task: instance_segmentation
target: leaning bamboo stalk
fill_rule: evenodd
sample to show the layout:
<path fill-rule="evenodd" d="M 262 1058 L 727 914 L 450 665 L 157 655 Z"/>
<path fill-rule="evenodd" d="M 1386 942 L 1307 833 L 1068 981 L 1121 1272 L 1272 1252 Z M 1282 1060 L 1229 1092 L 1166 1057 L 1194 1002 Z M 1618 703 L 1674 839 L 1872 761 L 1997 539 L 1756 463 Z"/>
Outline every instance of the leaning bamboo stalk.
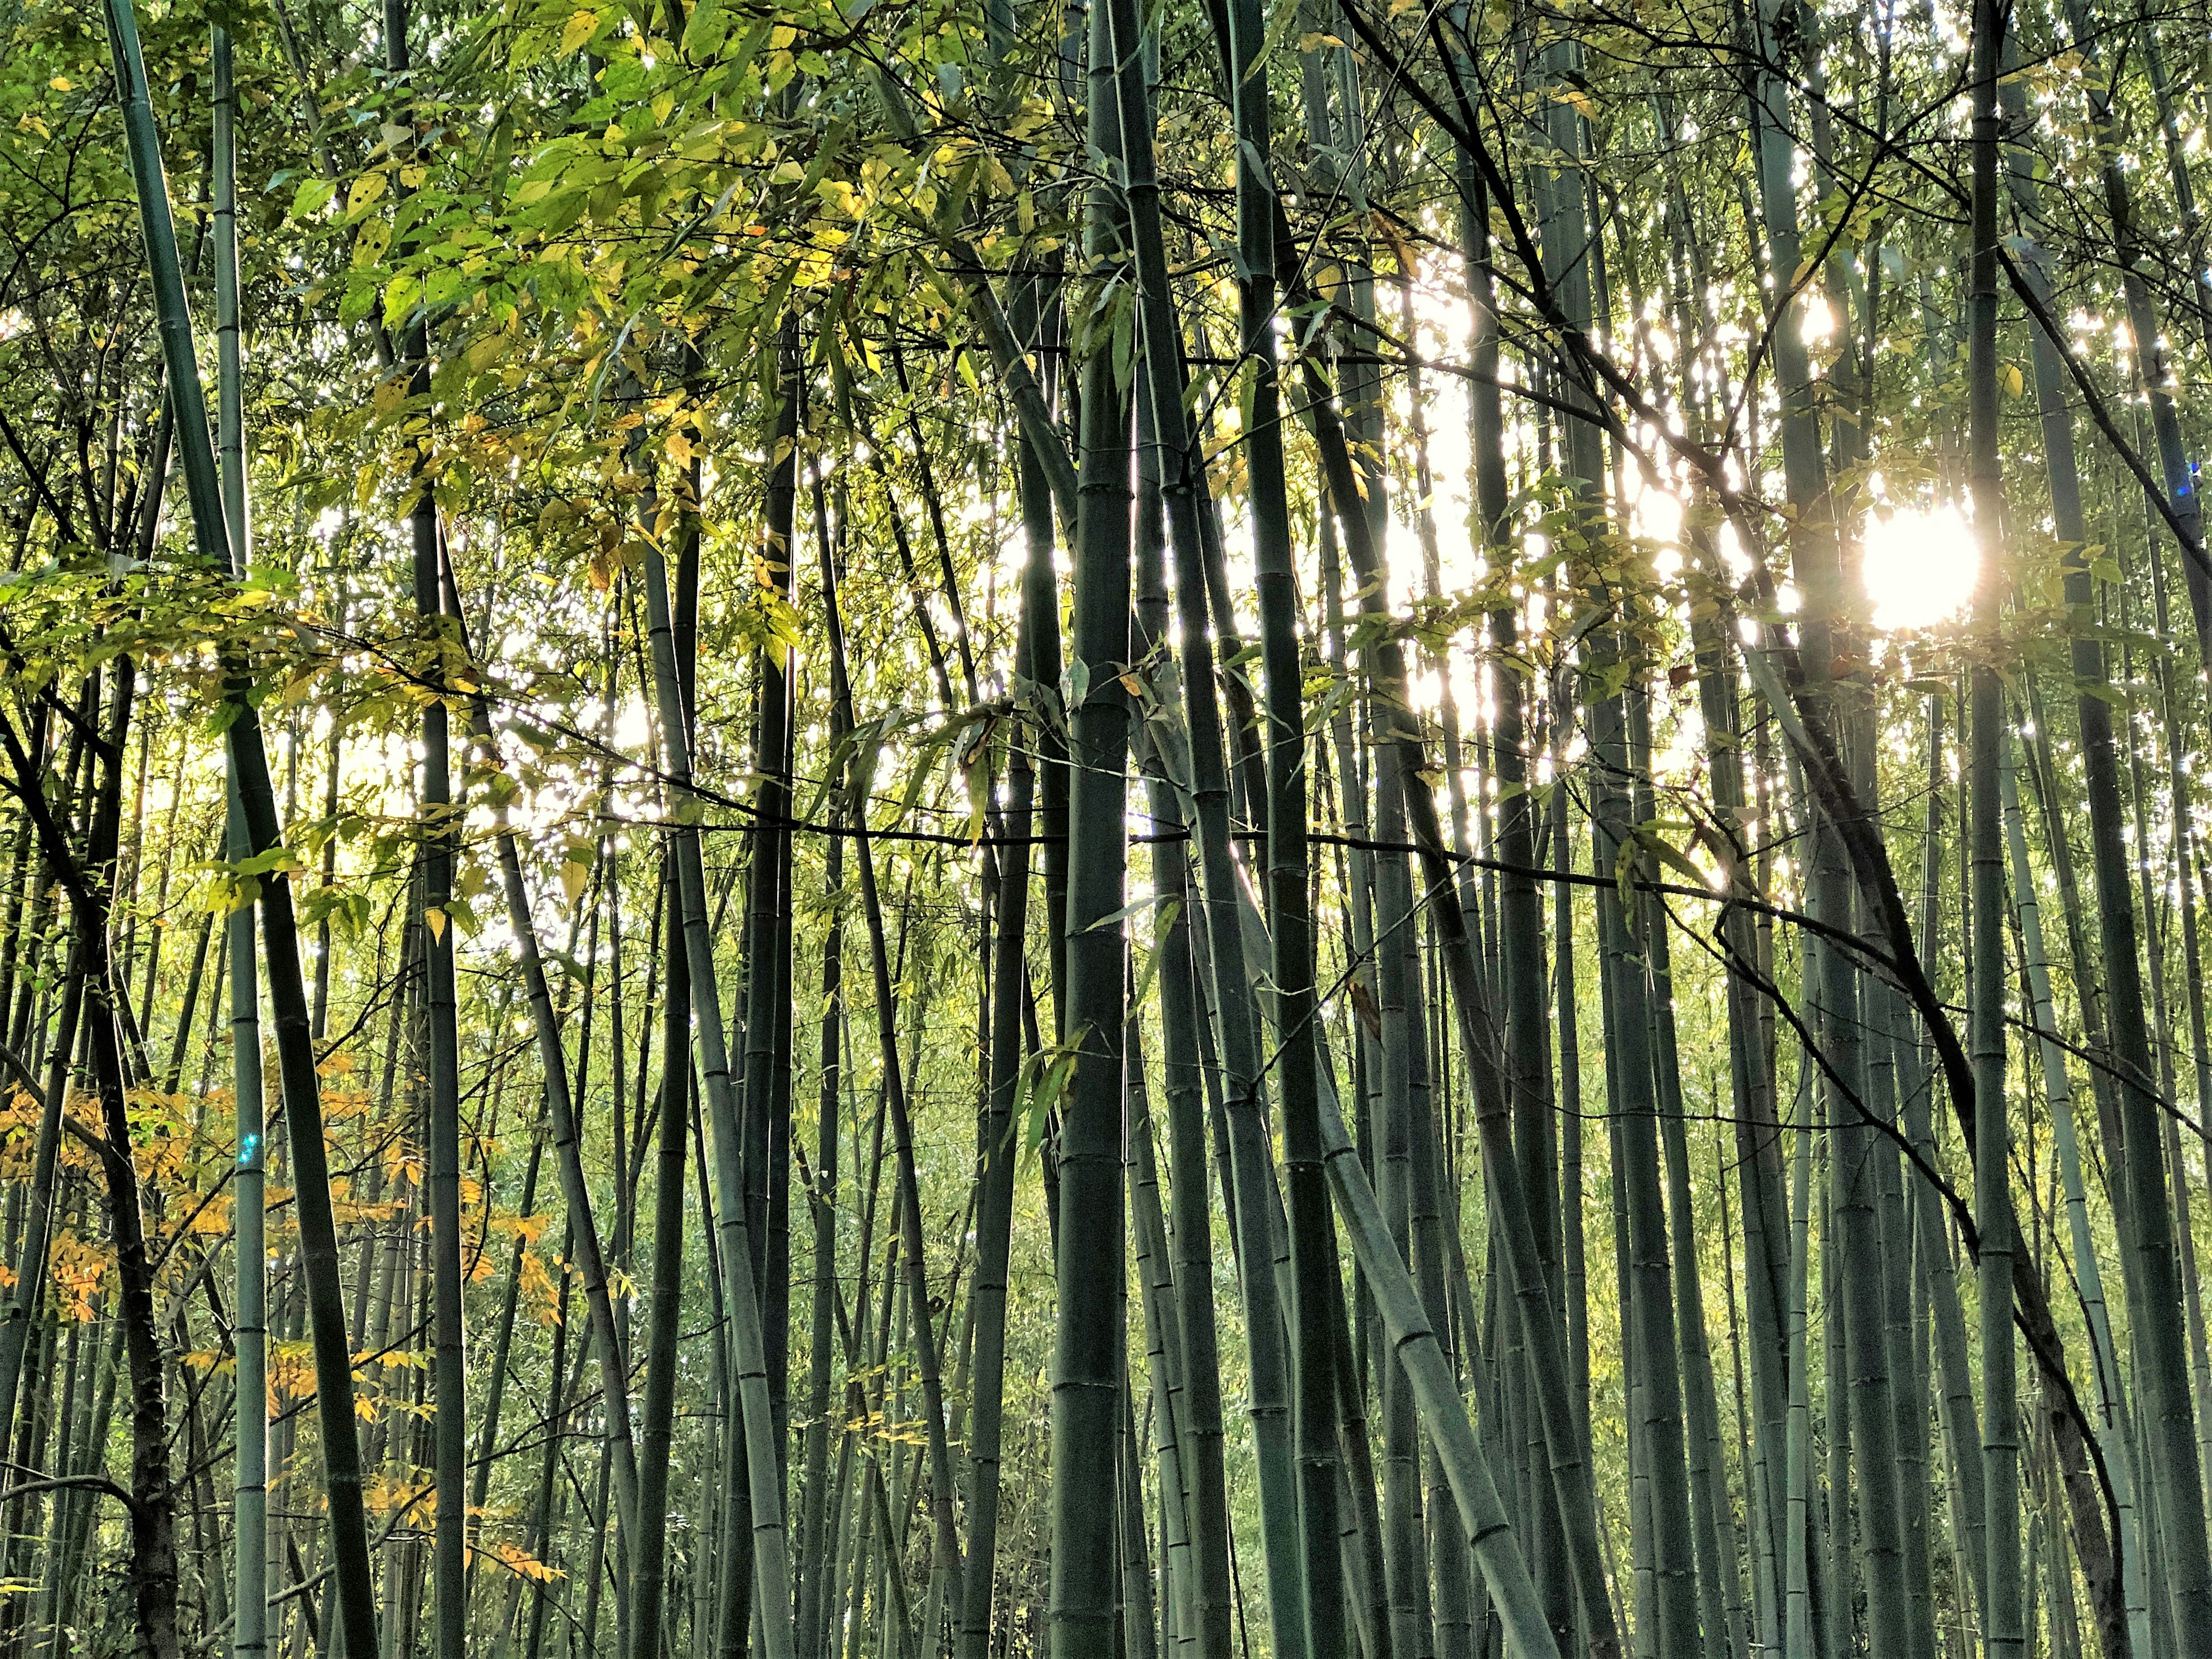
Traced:
<path fill-rule="evenodd" d="M 742 1179 L 738 1165 L 739 1116 L 714 951 L 698 824 L 702 804 L 692 786 L 690 732 L 681 690 L 665 556 L 658 539 L 648 539 L 645 567 L 654 696 L 677 821 L 670 831 L 678 882 L 680 918 L 701 1071 L 712 1122 L 722 1283 L 738 1427 L 751 1505 L 751 1540 L 757 1603 L 765 1659 L 793 1659 L 793 1640 L 779 1448 L 774 1426 Z M 696 514 L 680 508 L 680 537 L 697 534 Z"/>
<path fill-rule="evenodd" d="M 836 1259 L 840 1099 L 846 1080 L 841 1065 L 846 1024 L 843 981 L 844 846 L 842 837 L 830 840 L 825 885 L 832 905 L 822 955 L 817 1154 L 807 1187 L 814 1233 L 802 1513 L 799 1535 L 801 1557 L 797 1642 L 801 1659 L 820 1659 L 837 1575 L 837 1529 L 843 1516 L 831 1514 L 829 1455 L 831 1367 L 838 1285 Z M 818 472 L 811 478 L 811 501 L 825 592 L 835 586 L 835 556 L 823 485 Z M 833 707 L 830 738 L 833 755 L 847 739 L 842 707 Z"/>
<path fill-rule="evenodd" d="M 260 911 L 295 1183 L 295 1202 L 309 1291 L 331 1534 L 347 1627 L 367 1650 L 374 1650 L 376 1624 L 337 1254 L 317 1076 L 289 881 L 259 719 L 234 690 L 228 747 L 251 847 L 272 865 L 260 884 Z M 132 0 L 110 0 L 108 9 L 130 156 L 160 325 L 160 335 L 195 537 L 204 558 L 219 569 L 241 574 L 230 545 L 157 136 L 149 95 Z"/>
<path fill-rule="evenodd" d="M 924 1407 L 933 1522 L 933 1579 L 941 1581 L 951 1606 L 963 1607 L 963 1563 L 955 1522 L 956 1494 L 945 1429 L 946 1415 L 941 1359 L 927 1278 L 922 1214 L 914 1133 L 896 1034 L 897 1004 L 894 995 L 886 933 L 865 817 L 856 813 L 856 864 L 869 942 L 883 1079 L 896 1164 L 902 1249 Z M 840 673 L 840 693 L 849 698 Z M 924 1632 L 925 1639 L 934 1640 L 934 1631 Z"/>
<path fill-rule="evenodd" d="M 561 1034 L 561 1017 L 550 994 L 515 835 L 510 826 L 506 800 L 495 792 L 493 810 L 495 851 L 510 930 L 514 933 L 540 1063 L 551 1140 L 577 1267 L 594 1334 L 612 1455 L 617 1511 L 627 1525 L 635 1522 L 638 1475 L 627 1407 L 629 1370 L 609 1289 L 609 1274 L 582 1163 L 575 1105 L 571 1097 L 570 1070 Z M 489 708 L 479 700 L 474 719 L 479 742 L 490 741 Z"/>
<path fill-rule="evenodd" d="M 1474 1558 L 1502 1619 L 1512 1651 L 1532 1659 L 1559 1655 L 1543 1607 L 1466 1410 L 1455 1374 L 1440 1344 L 1333 1099 L 1321 1107 L 1327 1172 L 1347 1238 L 1391 1341 L 1393 1361 L 1402 1367 L 1413 1388 L 1425 1431 L 1435 1445 Z"/>
<path fill-rule="evenodd" d="M 1420 854 L 1427 898 L 1438 931 L 1465 1063 L 1472 1071 L 1477 1124 L 1496 1219 L 1534 1359 L 1529 1369 L 1585 1639 L 1598 1659 L 1610 1659 L 1622 1646 L 1607 1587 L 1588 1453 L 1575 1422 L 1544 1266 L 1511 1138 L 1508 1089 L 1492 1046 L 1492 1010 L 1462 907 L 1432 791 L 1423 775 L 1419 738 L 1412 729 L 1402 649 L 1394 634 L 1379 634 L 1370 672 L 1375 678 L 1378 740 L 1400 749 L 1409 830 Z M 1365 613 L 1387 614 L 1381 557 L 1358 515 L 1342 522 Z M 1316 398 L 1310 415 L 1333 489 L 1347 497 L 1356 491 L 1343 434 L 1327 403 Z"/>
<path fill-rule="evenodd" d="M 588 1060 L 592 999 L 586 981 L 585 1027 L 574 1085 L 562 1030 L 564 1010 L 554 1003 L 509 808 L 516 792 L 501 780 L 488 791 L 502 895 L 521 972 L 543 1081 L 547 1119 L 577 1267 L 593 1330 L 612 1459 L 611 1474 L 617 1516 L 634 1538 L 638 1472 L 628 1408 L 628 1346 L 616 1316 L 606 1259 L 583 1164 L 576 1096 L 582 1085 L 581 1068 Z M 481 690 L 469 699 L 471 735 L 489 760 L 499 763 L 489 699 Z M 586 900 L 571 927 L 568 948 L 573 954 L 577 926 L 586 914 L 592 917 L 593 961 L 596 957 L 598 890 L 609 878 L 603 868 L 594 867 Z M 467 648 L 467 629 L 460 616 L 460 595 L 448 568 L 440 574 L 445 614 L 453 617 L 462 647 Z"/>
<path fill-rule="evenodd" d="M 1120 110 L 1131 242 L 1143 320 L 1142 370 L 1162 471 L 1162 497 L 1176 567 L 1185 735 L 1189 747 L 1190 816 L 1196 831 L 1205 927 L 1190 932 L 1194 962 L 1203 954 L 1214 1004 L 1214 1020 L 1197 1033 L 1216 1037 L 1228 1156 L 1222 1161 L 1231 1239 L 1237 1257 L 1250 1376 L 1247 1408 L 1255 1443 L 1271 1632 L 1279 1659 L 1304 1659 L 1305 1638 L 1283 1311 L 1273 1275 L 1261 1267 L 1270 1256 L 1268 1209 L 1272 1154 L 1262 1101 L 1258 1018 L 1252 981 L 1243 969 L 1238 871 L 1230 831 L 1230 781 L 1217 694 L 1215 645 L 1208 615 L 1226 629 L 1228 616 L 1211 605 L 1206 536 L 1212 518 L 1202 459 L 1185 401 L 1182 343 L 1169 282 L 1150 106 L 1136 74 L 1139 9 L 1132 0 L 1109 4 L 1121 62 Z M 1215 1612 L 1206 1626 L 1209 1651 L 1225 1646 L 1229 1635 L 1229 1551 L 1225 1497 L 1200 1504 L 1195 1542 L 1203 1600 Z M 1202 1167 L 1188 1133 L 1176 1134 L 1176 1213 L 1203 1210 Z M 1217 1478 L 1218 1453 L 1206 1453 L 1196 1466 L 1207 1491 Z"/>
<path fill-rule="evenodd" d="M 2007 754 L 2002 775 L 2013 902 L 2018 915 L 2037 1048 L 2073 1257 L 2074 1273 L 2089 1332 L 2100 1418 L 2100 1447 L 2112 1486 L 2130 1646 L 2137 1653 L 2151 1652 L 2143 1559 L 2137 1522 L 2134 1462 L 2128 1435 L 2120 1429 L 2125 1417 L 2122 1381 L 2101 1267 L 2090 1225 L 2069 1080 L 2063 1052 L 2051 1035 L 2057 1028 L 2038 897 L 2029 860 L 2017 788 L 2017 771 Z"/>

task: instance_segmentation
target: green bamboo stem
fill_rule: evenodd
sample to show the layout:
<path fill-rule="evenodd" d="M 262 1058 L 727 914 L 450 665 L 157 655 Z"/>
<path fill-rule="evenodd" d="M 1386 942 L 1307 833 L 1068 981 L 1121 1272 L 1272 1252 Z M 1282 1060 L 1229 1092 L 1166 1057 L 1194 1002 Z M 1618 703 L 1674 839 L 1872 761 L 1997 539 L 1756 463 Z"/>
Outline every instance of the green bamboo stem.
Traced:
<path fill-rule="evenodd" d="M 1230 781 L 1216 687 L 1215 627 L 1227 636 L 1231 620 L 1209 593 L 1211 503 L 1187 405 L 1182 339 L 1170 290 L 1150 117 L 1131 75 L 1124 70 L 1120 109 L 1131 241 L 1143 319 L 1143 374 L 1161 458 L 1162 497 L 1175 560 L 1192 814 L 1198 836 L 1205 929 L 1191 937 L 1209 972 L 1228 1148 L 1223 1176 L 1239 1273 L 1250 1381 L 1245 1399 L 1256 1449 L 1271 1638 L 1278 1659 L 1305 1659 L 1305 1620 L 1289 1406 L 1290 1378 L 1282 1307 L 1268 1262 L 1272 1152 L 1266 1119 L 1254 982 L 1244 970 L 1238 867 L 1230 834 Z M 1218 1505 L 1203 1496 L 1214 1479 L 1215 1458 L 1206 1452 L 1194 1464 L 1202 1486 L 1196 1546 L 1210 1653 L 1226 1648 L 1230 1583 L 1225 1496 Z M 1203 1210 L 1194 1147 L 1187 1132 L 1176 1139 L 1177 1214 Z M 1135 4 L 1109 4 L 1117 42 L 1133 40 L 1139 27 Z"/>
<path fill-rule="evenodd" d="M 1413 1390 L 1425 1431 L 1436 1448 L 1471 1553 L 1500 1615 L 1511 1650 L 1529 1659 L 1557 1659 L 1559 1651 L 1540 1601 L 1461 1397 L 1457 1379 L 1421 1304 L 1419 1294 L 1397 1249 L 1333 1098 L 1322 1103 L 1322 1129 L 1328 1176 L 1349 1243 L 1390 1338 L 1394 1362 L 1403 1367 Z"/>
<path fill-rule="evenodd" d="M 363 1513 L 351 1376 L 317 1075 L 289 880 L 282 867 L 282 842 L 258 717 L 234 693 L 227 747 L 253 854 L 277 860 L 260 883 L 260 915 L 295 1187 L 295 1206 L 308 1292 L 338 1601 L 353 1637 L 368 1650 L 374 1650 L 375 1605 Z M 149 97 L 133 0 L 109 0 L 108 15 L 129 155 L 159 322 L 159 331 L 194 535 L 203 558 L 218 569 L 243 574 L 230 543 L 157 135 Z"/>
<path fill-rule="evenodd" d="M 2007 560 L 1999 428 L 1997 267 L 2001 112 L 1997 91 L 2008 14 L 1999 0 L 1976 0 L 1972 17 L 1972 242 L 1968 302 L 1969 477 L 1981 563 L 1972 618 L 1984 655 L 1971 670 L 1969 850 L 1972 909 L 1970 1042 L 1976 1085 L 1977 1145 L 1975 1210 L 1980 1237 L 1978 1277 L 1988 1537 L 1983 1650 L 1993 1659 L 2027 1651 L 2020 1495 L 2021 1443 L 2012 1315 L 2014 1254 L 2021 1248 L 2008 1190 L 2010 1131 L 2006 1091 L 2004 857 L 2001 776 L 2006 736 L 2001 685 L 1994 657 Z"/>
<path fill-rule="evenodd" d="M 1813 1659 L 1821 1650 L 1816 1644 L 1812 1591 L 1812 1448 L 1808 1304 L 1809 1267 L 1813 1128 L 1808 1075 L 1801 1072 L 1794 1141 L 1790 1218 L 1790 1253 L 1786 1310 L 1788 1398 L 1784 1488 L 1784 1653 L 1786 1659 Z"/>
<path fill-rule="evenodd" d="M 1051 1385 L 1050 1614 L 1055 1659 L 1109 1659 L 1115 1644 L 1115 1490 L 1122 1369 L 1125 1224 L 1121 1147 L 1125 1005 L 1123 937 L 1130 699 L 1120 679 L 1129 657 L 1131 502 L 1129 410 L 1103 341 L 1081 364 L 1079 479 L 1073 540 L 1071 738 L 1064 1041 L 1076 1055 L 1061 1104 L 1054 1240 L 1058 1291 Z M 1107 158 L 1122 153 L 1109 18 L 1103 6 L 1090 11 L 1088 134 L 1092 151 Z M 1096 267 L 1125 252 L 1127 220 L 1118 182 L 1110 167 L 1094 179 L 1085 211 L 1084 257 Z"/>
<path fill-rule="evenodd" d="M 2150 1652 L 2142 1547 L 2136 1520 L 2136 1482 L 2128 1436 L 2119 1428 L 2125 1418 L 2124 1389 L 2100 1264 L 2090 1224 L 2071 1090 L 2063 1053 L 2052 1036 L 2039 1035 L 2036 1046 L 2073 1256 L 2074 1273 L 2090 1335 L 2101 1431 L 2098 1440 L 2112 1490 L 2130 1648 L 2140 1653 Z M 2042 1035 L 2058 1030 L 2036 890 L 2028 854 L 2017 788 L 2017 772 L 2008 749 L 2002 776 L 2013 901 L 2020 922 L 2024 963 L 2030 992 L 2030 1024 Z"/>
<path fill-rule="evenodd" d="M 678 877 L 683 945 L 690 975 L 695 1037 L 712 1127 L 720 1280 L 728 1328 L 728 1362 L 737 1401 L 733 1425 L 740 1435 L 724 1449 L 725 1457 L 742 1456 L 751 1507 L 750 1523 L 754 1596 L 764 1659 L 794 1659 L 789 1568 L 778 1443 L 773 1421 L 742 1181 L 738 1165 L 739 1117 L 716 971 L 698 826 L 702 803 L 692 787 L 690 736 L 679 685 L 666 562 L 659 546 L 650 548 L 645 567 L 655 704 L 668 763 L 675 823 L 671 832 Z"/>

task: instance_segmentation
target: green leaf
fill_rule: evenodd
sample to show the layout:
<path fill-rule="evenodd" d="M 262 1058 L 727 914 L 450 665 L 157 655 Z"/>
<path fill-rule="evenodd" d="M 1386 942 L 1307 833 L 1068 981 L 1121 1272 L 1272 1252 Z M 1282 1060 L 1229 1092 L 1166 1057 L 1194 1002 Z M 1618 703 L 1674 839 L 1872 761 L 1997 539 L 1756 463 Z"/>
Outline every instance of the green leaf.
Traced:
<path fill-rule="evenodd" d="M 1110 915 L 1097 919 L 1079 931 L 1085 933 L 1103 930 L 1117 925 L 1139 914 L 1159 902 L 1158 895 L 1148 895 L 1128 903 Z"/>
<path fill-rule="evenodd" d="M 1024 1115 L 1025 1126 L 1024 1151 L 1034 1153 L 1042 1145 L 1048 1116 L 1066 1090 L 1080 1056 L 1080 1046 L 1091 1030 L 1087 1022 L 1071 1035 L 1066 1042 L 1032 1054 L 1024 1067 L 1029 1075 Z"/>
<path fill-rule="evenodd" d="M 1161 914 L 1154 926 L 1154 942 L 1140 960 L 1127 1000 L 1127 1006 L 1133 1011 L 1142 1006 L 1158 968 L 1161 954 L 1174 927 L 1182 905 L 1181 899 L 1170 898 L 1161 908 Z"/>

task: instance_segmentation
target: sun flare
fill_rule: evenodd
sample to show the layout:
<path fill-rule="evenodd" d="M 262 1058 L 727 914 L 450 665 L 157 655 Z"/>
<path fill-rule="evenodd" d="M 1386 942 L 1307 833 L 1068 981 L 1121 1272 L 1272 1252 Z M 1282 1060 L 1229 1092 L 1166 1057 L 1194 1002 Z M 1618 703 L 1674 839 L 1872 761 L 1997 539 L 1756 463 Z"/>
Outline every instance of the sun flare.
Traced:
<path fill-rule="evenodd" d="M 1885 631 L 1925 628 L 1962 613 L 1971 600 L 1978 570 L 1978 551 L 1970 528 L 1958 507 L 1948 504 L 1926 508 L 1903 508 L 1870 518 L 1864 544 L 1863 577 L 1875 627 Z"/>

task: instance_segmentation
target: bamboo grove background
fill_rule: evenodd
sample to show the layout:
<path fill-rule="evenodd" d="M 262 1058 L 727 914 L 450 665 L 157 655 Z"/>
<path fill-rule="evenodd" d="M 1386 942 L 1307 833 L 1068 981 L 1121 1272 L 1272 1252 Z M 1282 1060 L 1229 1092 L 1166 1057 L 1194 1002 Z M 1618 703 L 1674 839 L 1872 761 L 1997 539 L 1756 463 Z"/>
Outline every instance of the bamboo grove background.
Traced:
<path fill-rule="evenodd" d="M 1640 0 L 792 1 L 7 1 L 0 53 L 0 1651 L 310 1659 L 1703 1659 L 2194 1655 L 2212 1639 L 2212 1366 L 2197 1260 L 2212 1131 L 2201 792 L 2212 585 L 2197 496 L 2212 273 L 2197 199 L 2212 118 L 2212 14 L 2163 0 Z"/>

